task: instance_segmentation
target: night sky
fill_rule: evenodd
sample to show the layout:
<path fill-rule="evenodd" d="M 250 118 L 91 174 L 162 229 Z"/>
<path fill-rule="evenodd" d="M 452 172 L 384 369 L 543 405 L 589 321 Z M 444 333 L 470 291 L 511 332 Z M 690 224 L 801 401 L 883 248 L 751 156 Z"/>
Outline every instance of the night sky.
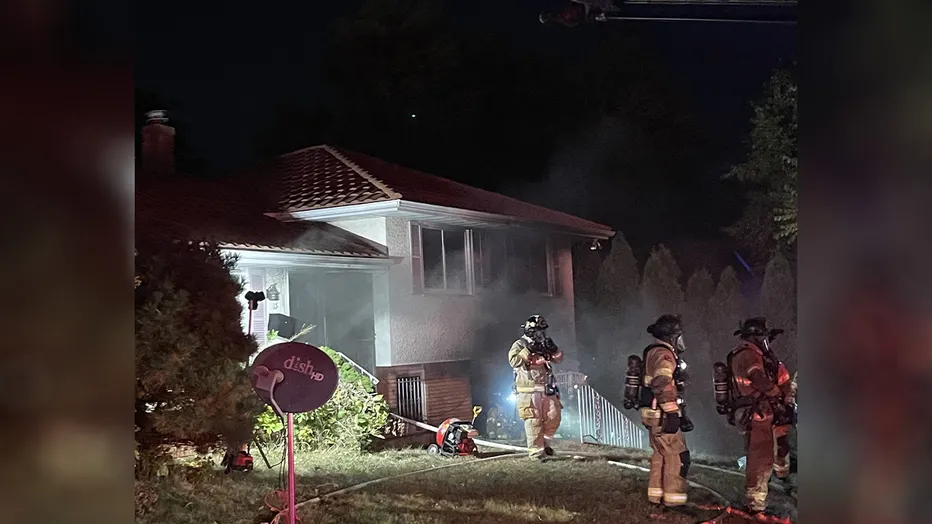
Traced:
<path fill-rule="evenodd" d="M 560 54 L 578 62 L 588 60 L 593 48 L 609 36 L 632 36 L 648 54 L 652 65 L 690 113 L 704 140 L 701 158 L 685 179 L 668 180 L 660 189 L 622 199 L 605 198 L 613 185 L 588 179 L 585 169 L 576 169 L 568 182 L 560 165 L 599 155 L 612 139 L 598 139 L 599 129 L 569 135 L 565 145 L 542 148 L 532 173 L 516 173 L 513 178 L 491 175 L 432 172 L 607 223 L 623 231 L 639 249 L 661 241 L 680 246 L 688 258 L 714 244 L 718 252 L 730 253 L 728 243 L 719 230 L 740 213 L 741 200 L 738 187 L 718 179 L 730 165 L 740 161 L 751 115 L 750 100 L 759 97 L 764 83 L 774 69 L 796 60 L 796 26 L 689 23 L 610 22 L 572 29 L 542 26 L 536 14 L 563 6 L 563 2 L 523 0 L 482 0 L 443 3 L 454 24 L 467 33 L 494 34 L 520 52 Z M 323 104 L 334 94 L 320 72 L 335 19 L 356 13 L 361 0 L 273 2 L 163 0 L 137 4 L 136 86 L 169 101 L 174 120 L 184 122 L 185 139 L 216 173 L 256 163 L 255 135 L 283 101 Z M 403 157 L 406 164 L 426 170 L 441 163 L 410 155 Z M 636 218 L 647 214 L 663 214 L 673 217 L 652 228 Z M 642 181 L 626 180 L 625 194 L 633 193 Z M 617 211 L 618 206 L 633 209 L 628 215 Z M 395 162 L 390 153 L 377 152 Z M 576 188 L 568 199 L 567 187 Z"/>

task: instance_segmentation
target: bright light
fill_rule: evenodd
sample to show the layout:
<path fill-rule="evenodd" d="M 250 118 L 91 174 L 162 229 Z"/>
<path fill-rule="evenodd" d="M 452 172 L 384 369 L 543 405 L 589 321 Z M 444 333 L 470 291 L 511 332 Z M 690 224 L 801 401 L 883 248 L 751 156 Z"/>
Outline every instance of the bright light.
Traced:
<path fill-rule="evenodd" d="M 513 393 L 508 396 L 508 398 L 509 402 L 514 403 L 516 402 L 516 395 Z"/>
<path fill-rule="evenodd" d="M 416 114 L 413 113 L 409 116 L 412 118 L 416 118 Z"/>
<path fill-rule="evenodd" d="M 681 361 L 679 366 L 681 370 L 685 370 L 687 367 L 687 365 L 685 361 Z"/>
<path fill-rule="evenodd" d="M 573 386 L 575 388 L 573 389 L 578 389 L 579 385 L 578 387 L 578 384 L 577 384 Z"/>

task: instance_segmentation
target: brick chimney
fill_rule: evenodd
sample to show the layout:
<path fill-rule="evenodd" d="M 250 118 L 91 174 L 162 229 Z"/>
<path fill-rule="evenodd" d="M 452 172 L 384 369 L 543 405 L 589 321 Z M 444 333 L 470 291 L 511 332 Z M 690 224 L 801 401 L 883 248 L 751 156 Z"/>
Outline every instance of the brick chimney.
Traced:
<path fill-rule="evenodd" d="M 147 122 L 142 131 L 141 144 L 142 166 L 146 169 L 157 172 L 174 173 L 174 141 L 175 129 L 168 125 L 167 111 L 163 110 L 154 110 L 146 113 Z"/>

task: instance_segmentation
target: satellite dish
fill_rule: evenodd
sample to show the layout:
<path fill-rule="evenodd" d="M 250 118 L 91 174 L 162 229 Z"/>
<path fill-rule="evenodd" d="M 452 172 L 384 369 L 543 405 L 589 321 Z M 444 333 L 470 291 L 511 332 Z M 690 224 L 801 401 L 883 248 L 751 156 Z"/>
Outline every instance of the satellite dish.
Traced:
<path fill-rule="evenodd" d="M 251 368 L 252 384 L 256 393 L 263 401 L 284 413 L 302 413 L 312 411 L 324 405 L 334 394 L 339 378 L 337 366 L 327 354 L 315 346 L 299 342 L 286 342 L 269 346 L 256 357 Z"/>
<path fill-rule="evenodd" d="M 296 524 L 295 500 L 294 445 L 294 414 L 312 411 L 324 405 L 333 395 L 338 383 L 338 370 L 333 360 L 319 348 L 309 344 L 298 342 L 286 342 L 269 346 L 256 357 L 250 370 L 252 385 L 257 395 L 286 419 L 288 474 L 288 504 L 281 514 L 287 512 L 289 524 Z"/>

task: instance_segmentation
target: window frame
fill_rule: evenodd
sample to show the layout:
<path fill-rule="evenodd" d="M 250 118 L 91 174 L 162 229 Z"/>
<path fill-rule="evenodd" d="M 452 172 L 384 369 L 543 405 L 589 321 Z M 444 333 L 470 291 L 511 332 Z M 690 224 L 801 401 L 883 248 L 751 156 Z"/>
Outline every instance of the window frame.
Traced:
<path fill-rule="evenodd" d="M 419 406 L 422 417 L 425 421 L 428 417 L 428 387 L 424 370 L 417 370 L 403 374 L 399 374 L 394 377 L 395 399 L 395 407 L 397 411 L 402 412 L 401 393 L 399 386 L 399 381 L 403 379 L 418 379 L 420 401 Z M 402 415 L 409 416 L 412 414 Z"/>
<path fill-rule="evenodd" d="M 504 250 L 505 267 L 503 273 L 510 284 L 515 281 L 514 276 L 517 272 L 514 263 L 519 258 L 515 256 L 516 251 L 515 240 L 523 238 L 537 240 L 544 240 L 544 245 L 546 261 L 546 271 L 547 291 L 534 289 L 520 293 L 544 297 L 556 297 L 560 296 L 554 246 L 553 240 L 550 236 L 511 234 L 504 232 L 500 232 Z M 478 230 L 477 240 L 475 242 L 476 249 L 472 254 L 478 258 L 474 277 L 477 292 L 482 292 L 490 289 L 486 284 L 486 275 L 493 273 L 486 264 L 487 262 L 486 252 L 489 248 L 488 241 L 491 235 L 486 237 L 485 232 L 494 233 L 500 231 L 489 229 L 487 230 Z M 489 260 L 487 264 L 491 265 L 493 261 Z"/>
<path fill-rule="evenodd" d="M 548 236 L 543 239 L 546 264 L 546 278 L 547 290 L 531 289 L 520 293 L 545 297 L 553 297 L 557 296 L 556 291 L 554 268 L 554 262 L 551 238 Z M 521 238 L 533 240 L 539 240 L 542 238 L 529 235 L 509 235 L 506 245 L 506 260 L 513 260 L 518 257 L 513 258 L 516 250 L 514 246 L 515 240 Z M 515 266 L 509 262 L 509 270 L 513 273 L 516 271 Z M 511 279 L 511 273 L 508 278 Z"/>
<path fill-rule="evenodd" d="M 473 252 L 473 229 L 465 227 L 416 222 L 412 221 L 409 227 L 411 247 L 410 253 L 413 267 L 415 271 L 413 285 L 415 294 L 459 296 L 474 295 L 476 291 L 474 271 L 475 264 Z M 441 260 L 444 284 L 444 288 L 434 288 L 426 286 L 426 278 L 423 235 L 423 229 L 441 231 Z M 463 234 L 466 283 L 465 289 L 449 288 L 447 274 L 447 261 L 446 238 L 447 234 Z"/>

